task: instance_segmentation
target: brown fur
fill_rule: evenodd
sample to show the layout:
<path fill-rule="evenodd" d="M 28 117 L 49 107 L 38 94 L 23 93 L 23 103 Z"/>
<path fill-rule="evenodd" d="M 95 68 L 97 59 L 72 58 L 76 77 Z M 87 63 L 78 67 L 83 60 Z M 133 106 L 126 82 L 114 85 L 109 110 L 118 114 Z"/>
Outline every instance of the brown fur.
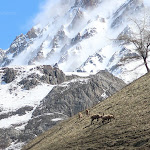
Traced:
<path fill-rule="evenodd" d="M 102 118 L 102 121 L 103 125 L 106 120 L 111 121 L 111 119 L 115 119 L 114 115 L 104 115 L 100 118 Z"/>
<path fill-rule="evenodd" d="M 81 112 L 78 113 L 78 117 L 80 120 L 83 116 Z"/>
<path fill-rule="evenodd" d="M 96 118 L 98 122 L 99 118 L 101 118 L 101 116 L 99 115 L 94 115 L 92 116 L 91 117 L 91 124 L 93 124 L 93 122 Z"/>
<path fill-rule="evenodd" d="M 86 109 L 85 112 L 88 117 L 90 114 L 90 110 Z"/>

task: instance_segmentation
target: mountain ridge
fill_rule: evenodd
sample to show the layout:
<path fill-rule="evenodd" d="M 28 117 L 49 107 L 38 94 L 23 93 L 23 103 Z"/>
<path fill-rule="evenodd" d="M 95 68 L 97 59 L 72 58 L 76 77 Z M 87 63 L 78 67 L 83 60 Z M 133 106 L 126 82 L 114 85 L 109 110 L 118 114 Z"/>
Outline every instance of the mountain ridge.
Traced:
<path fill-rule="evenodd" d="M 88 72 L 88 73 L 92 72 L 97 73 L 98 71 L 107 69 L 108 70 L 115 75 L 121 78 L 128 83 L 134 79 L 129 80 L 130 77 L 134 76 L 134 74 L 131 76 L 124 71 L 130 71 L 126 65 L 117 67 L 112 69 L 113 65 L 108 65 L 112 56 L 116 53 L 127 47 L 122 47 L 118 44 L 109 39 L 114 39 L 122 33 L 128 26 L 130 29 L 131 23 L 128 18 L 136 18 L 136 16 L 143 17 L 141 14 L 147 9 L 146 0 L 126 0 L 120 1 L 89 0 L 80 0 L 72 1 L 66 0 L 67 3 L 59 2 L 54 3 L 50 5 L 47 11 L 51 12 L 56 9 L 61 8 L 56 14 L 49 14 L 44 13 L 43 19 L 30 29 L 25 35 L 21 34 L 22 35 L 17 36 L 8 49 L 8 50 L 3 53 L 0 59 L 1 64 L 0 66 L 23 65 L 52 65 L 58 64 L 59 68 L 65 72 L 76 71 L 78 70 Z M 95 63 L 90 63 L 90 61 L 86 62 L 92 55 L 94 60 L 96 59 Z M 94 56 L 95 53 L 99 53 L 103 60 L 97 60 L 97 56 Z M 118 62 L 111 62 L 116 64 L 120 62 L 121 56 L 117 55 Z M 139 72 L 138 69 L 133 68 L 135 73 Z M 139 76 L 147 72 L 142 70 Z M 128 79 L 124 78 L 124 75 L 128 76 Z M 46 17 L 47 20 L 42 20 Z M 86 68 L 92 68 L 91 70 Z M 134 77 L 135 80 L 138 77 Z M 53 5 L 56 7 L 54 9 Z M 142 65 L 142 60 L 140 62 Z M 137 66 L 135 62 L 134 65 Z"/>

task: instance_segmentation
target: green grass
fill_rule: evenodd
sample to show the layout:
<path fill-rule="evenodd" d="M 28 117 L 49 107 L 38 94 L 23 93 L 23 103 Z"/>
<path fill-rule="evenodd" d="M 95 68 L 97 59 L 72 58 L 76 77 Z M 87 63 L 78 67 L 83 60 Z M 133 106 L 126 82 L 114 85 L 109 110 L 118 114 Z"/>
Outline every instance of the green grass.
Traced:
<path fill-rule="evenodd" d="M 150 74 L 146 74 L 146 75 L 135 81 L 124 88 L 123 89 L 107 99 L 90 109 L 91 115 L 100 113 L 109 114 L 114 114 L 115 119 L 108 123 L 102 124 L 101 119 L 98 122 L 94 120 L 94 124 L 90 125 L 91 122 L 90 117 L 86 116 L 83 111 L 84 116 L 80 121 L 77 115 L 67 120 L 60 123 L 32 141 L 22 149 L 24 150 L 30 150 L 28 149 L 35 150 L 100 150 L 98 149 L 107 150 L 111 149 L 114 150 L 134 150 L 132 149 L 141 150 L 150 150 Z"/>

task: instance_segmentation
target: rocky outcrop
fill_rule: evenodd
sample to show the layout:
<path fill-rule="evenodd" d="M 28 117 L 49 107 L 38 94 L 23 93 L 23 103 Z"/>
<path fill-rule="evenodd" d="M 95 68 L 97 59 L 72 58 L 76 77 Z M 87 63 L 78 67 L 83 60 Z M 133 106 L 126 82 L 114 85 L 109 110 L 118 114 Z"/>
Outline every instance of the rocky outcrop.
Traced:
<path fill-rule="evenodd" d="M 103 63 L 104 56 L 103 56 L 99 54 L 101 51 L 100 49 L 99 52 L 94 54 L 95 55 L 89 56 L 89 57 L 80 67 L 75 70 L 78 72 L 86 72 L 87 71 L 85 67 L 86 66 L 90 65 L 89 69 L 88 67 L 88 72 L 92 72 L 91 73 L 95 71 L 95 67 L 97 67 L 100 71 L 101 68 L 96 65 L 98 65 Z M 98 60 L 99 64 L 97 62 Z"/>
<path fill-rule="evenodd" d="M 79 32 L 71 41 L 71 44 L 74 45 L 82 40 L 82 37 Z"/>
<path fill-rule="evenodd" d="M 41 78 L 40 80 L 50 84 L 51 84 L 55 85 L 53 84 L 59 84 L 65 81 L 66 80 L 66 76 L 65 75 L 59 68 L 55 67 L 54 68 L 49 65 L 44 65 L 42 69 L 39 70 L 44 74 Z"/>
<path fill-rule="evenodd" d="M 45 65 L 43 66 L 35 68 L 40 71 L 43 75 L 41 77 L 39 74 L 33 73 L 29 75 L 25 78 L 22 79 L 19 83 L 23 89 L 24 89 L 28 90 L 33 88 L 40 84 L 41 82 L 44 83 L 53 84 L 51 85 L 59 84 L 67 80 L 66 76 L 65 75 L 58 67 L 54 67 L 54 68 L 49 65 Z"/>
<path fill-rule="evenodd" d="M 99 2 L 100 4 L 101 0 L 76 0 L 74 6 L 82 6 L 84 8 L 89 8 L 97 6 Z"/>
<path fill-rule="evenodd" d="M 6 66 L 10 64 L 15 57 L 17 56 L 29 46 L 29 45 L 33 43 L 33 39 L 37 37 L 40 32 L 38 28 L 37 30 L 33 28 L 31 30 L 26 33 L 28 34 L 21 34 L 15 38 L 15 39 L 11 44 L 9 48 L 6 52 L 4 56 L 2 58 L 2 63 L 0 60 L 0 65 L 2 66 Z"/>
<path fill-rule="evenodd" d="M 5 70 L 4 68 L 4 72 L 3 81 L 7 83 L 8 83 L 12 82 L 15 78 L 17 73 L 17 71 L 11 68 L 6 68 Z"/>
<path fill-rule="evenodd" d="M 102 2 L 99 0 L 82 0 L 82 6 L 86 8 L 91 7 L 97 6 L 99 2 Z"/>
<path fill-rule="evenodd" d="M 39 30 L 40 29 L 36 30 L 34 29 L 36 28 L 31 28 L 31 30 L 27 32 L 27 36 L 29 39 L 34 38 L 36 38 L 38 36 Z"/>
<path fill-rule="evenodd" d="M 8 145 L 9 147 L 12 142 L 16 142 L 17 139 L 18 141 L 20 134 L 21 136 L 21 131 L 17 130 L 13 128 L 8 128 L 10 129 L 0 129 L 0 149 L 4 150 L 6 147 L 7 149 Z"/>
<path fill-rule="evenodd" d="M 50 65 L 46 65 L 42 66 L 38 66 L 34 68 L 36 70 L 40 72 L 40 74 L 34 72 L 26 76 L 21 78 L 21 79 L 18 83 L 18 85 L 20 85 L 22 89 L 29 90 L 33 88 L 42 83 L 53 84 L 51 85 L 59 84 L 65 81 L 70 79 L 70 77 L 68 78 L 58 67 L 58 66 L 51 67 Z M 3 73 L 2 76 L 2 81 L 6 82 L 4 83 L 9 83 L 15 80 L 17 76 L 22 74 L 26 71 L 22 71 L 18 68 L 14 68 L 4 67 L 6 68 L 2 68 L 1 71 Z M 33 70 L 33 68 L 31 68 L 30 71 L 32 72 Z M 14 89 L 10 89 L 10 91 L 12 90 L 16 90 Z"/>
<path fill-rule="evenodd" d="M 76 114 L 76 113 L 94 105 L 105 98 L 111 95 L 123 87 L 125 84 L 123 81 L 115 77 L 108 72 L 106 71 L 102 71 L 97 74 L 88 78 L 76 79 L 74 79 L 69 83 L 65 85 L 61 85 L 54 87 L 52 91 L 47 95 L 41 103 L 39 107 L 33 112 L 33 116 L 38 116 L 46 113 L 59 112 L 68 116 L 71 116 Z M 103 94 L 104 95 L 106 96 L 104 98 Z"/>
<path fill-rule="evenodd" d="M 19 83 L 23 89 L 27 90 L 31 90 L 30 89 L 35 87 L 39 84 L 41 83 L 37 80 L 40 79 L 40 76 L 36 74 L 31 74 L 33 75 L 30 75 L 20 81 Z"/>
<path fill-rule="evenodd" d="M 8 118 L 15 115 L 22 116 L 26 114 L 26 112 L 32 111 L 33 109 L 33 107 L 31 106 L 26 106 L 22 107 L 18 109 L 15 111 L 5 113 L 1 113 L 0 116 L 0 120 L 3 119 Z"/>

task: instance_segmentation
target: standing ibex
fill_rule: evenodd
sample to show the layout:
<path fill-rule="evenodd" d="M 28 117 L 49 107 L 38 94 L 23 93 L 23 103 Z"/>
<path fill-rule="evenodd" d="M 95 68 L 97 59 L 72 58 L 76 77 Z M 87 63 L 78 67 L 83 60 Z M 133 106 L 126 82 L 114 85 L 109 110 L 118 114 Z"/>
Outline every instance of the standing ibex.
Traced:
<path fill-rule="evenodd" d="M 80 120 L 83 116 L 81 112 L 78 113 L 78 117 Z"/>
<path fill-rule="evenodd" d="M 111 119 L 115 119 L 114 115 L 104 115 L 104 113 L 102 117 L 101 115 L 103 125 L 106 120 L 111 121 Z"/>
<path fill-rule="evenodd" d="M 88 117 L 90 114 L 90 110 L 88 109 L 86 109 L 85 112 Z"/>
<path fill-rule="evenodd" d="M 91 125 L 96 118 L 98 122 L 99 118 L 103 117 L 100 115 L 94 115 L 92 116 L 91 117 Z"/>

